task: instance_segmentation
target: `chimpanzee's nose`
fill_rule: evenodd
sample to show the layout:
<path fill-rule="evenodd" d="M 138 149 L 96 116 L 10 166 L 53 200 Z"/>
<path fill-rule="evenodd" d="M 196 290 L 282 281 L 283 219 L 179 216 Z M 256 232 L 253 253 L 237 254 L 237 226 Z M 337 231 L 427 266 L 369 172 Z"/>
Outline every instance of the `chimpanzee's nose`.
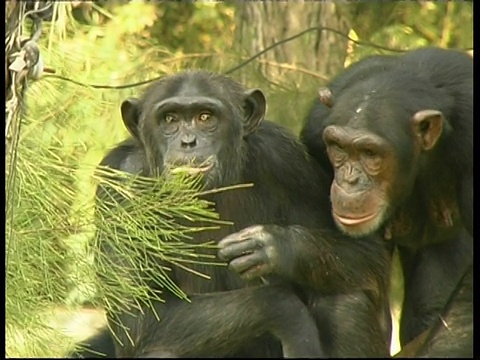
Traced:
<path fill-rule="evenodd" d="M 196 146 L 196 136 L 192 134 L 186 134 L 182 136 L 181 143 L 182 147 L 192 147 Z"/>

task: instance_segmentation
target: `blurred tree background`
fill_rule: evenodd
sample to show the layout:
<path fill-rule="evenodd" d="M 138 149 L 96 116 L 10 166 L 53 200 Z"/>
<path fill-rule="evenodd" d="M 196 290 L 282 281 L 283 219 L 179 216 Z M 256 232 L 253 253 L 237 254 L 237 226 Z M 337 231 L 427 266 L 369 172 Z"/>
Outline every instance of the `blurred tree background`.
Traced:
<path fill-rule="evenodd" d="M 262 88 L 268 96 L 268 117 L 287 126 L 297 133 L 316 94 L 316 89 L 350 63 L 371 54 L 390 54 L 429 45 L 473 51 L 473 1 L 335 2 L 179 2 L 106 0 L 92 1 L 55 2 L 52 21 L 43 22 L 43 31 L 38 43 L 46 67 L 55 72 L 30 83 L 23 100 L 7 94 L 6 110 L 8 115 L 20 109 L 19 122 L 6 121 L 6 175 L 6 357 L 61 357 L 77 341 L 87 336 L 93 327 L 102 326 L 103 318 L 94 309 L 81 310 L 85 303 L 93 302 L 97 295 L 92 280 L 88 242 L 92 238 L 93 173 L 95 166 L 108 149 L 128 135 L 120 119 L 119 104 L 127 97 L 138 94 L 142 88 L 138 86 L 123 86 L 159 77 L 186 69 L 201 68 L 228 74 L 248 86 Z M 252 59 L 255 55 L 270 46 L 318 25 L 327 29 L 321 31 L 311 30 Z M 401 284 L 396 274 L 393 291 L 396 299 L 394 310 L 398 312 Z M 25 19 L 22 30 L 24 38 L 30 33 L 31 20 Z M 6 25 L 10 8 L 17 2 L 10 1 L 6 3 Z"/>

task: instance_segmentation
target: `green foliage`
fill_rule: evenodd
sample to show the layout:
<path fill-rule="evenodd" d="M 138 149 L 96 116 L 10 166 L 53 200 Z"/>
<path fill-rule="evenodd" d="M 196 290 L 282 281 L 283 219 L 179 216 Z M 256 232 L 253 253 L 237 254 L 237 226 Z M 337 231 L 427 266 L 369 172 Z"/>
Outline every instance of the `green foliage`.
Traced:
<path fill-rule="evenodd" d="M 221 225 L 230 224 L 220 220 L 213 210 L 213 204 L 201 197 L 209 192 L 203 191 L 199 177 L 180 172 L 167 177 L 151 178 L 130 175 L 106 169 L 99 169 L 96 175 L 99 179 L 101 188 L 107 199 L 97 203 L 97 234 L 93 248 L 107 250 L 107 254 L 97 251 L 95 268 L 102 276 L 97 285 L 108 311 L 127 311 L 133 306 L 140 308 L 145 305 L 149 305 L 152 299 L 161 301 L 161 292 L 151 294 L 151 284 L 174 293 L 183 299 L 187 298 L 181 289 L 169 279 L 168 273 L 173 266 L 204 276 L 189 267 L 189 264 L 219 265 L 211 249 L 216 249 L 213 240 L 200 244 L 192 243 L 192 235 L 197 232 L 216 229 Z M 134 294 L 134 304 L 127 301 Z M 165 265 L 159 270 L 158 263 Z M 228 189 L 218 189 L 214 191 L 224 191 Z"/>
<path fill-rule="evenodd" d="M 6 322 L 5 331 L 6 342 L 5 347 L 5 358 L 60 358 L 65 357 L 65 348 L 72 348 L 73 344 L 72 339 L 58 329 L 46 324 L 44 319 L 48 316 L 43 313 L 37 316 L 35 312 L 26 312 L 30 308 L 22 308 L 16 309 L 8 308 Z M 14 321 L 8 314 L 8 310 L 14 310 L 20 312 L 24 312 L 28 318 L 22 324 L 17 317 Z"/>
<path fill-rule="evenodd" d="M 61 347 L 51 347 L 49 339 L 56 338 L 68 343 L 68 339 L 56 329 L 49 327 L 46 323 L 46 315 L 53 304 L 61 303 L 73 287 L 72 279 L 66 276 L 75 260 L 69 251 L 65 238 L 79 231 L 79 225 L 72 222 L 70 216 L 72 200 L 72 184 L 74 180 L 74 171 L 59 160 L 53 149 L 31 147 L 20 148 L 14 172 L 7 167 L 7 178 L 13 182 L 7 182 L 6 223 L 6 337 L 6 356 L 30 357 L 62 355 L 63 351 Z M 53 177 L 56 181 L 49 181 Z"/>
<path fill-rule="evenodd" d="M 460 2 L 451 1 L 441 2 L 426 1 L 421 3 L 409 2 L 393 2 L 388 4 L 376 3 L 360 3 L 355 5 L 353 17 L 357 20 L 352 28 L 358 36 L 359 40 L 367 41 L 387 47 L 396 49 L 409 50 L 425 46 L 436 46 L 449 48 L 466 49 L 473 46 L 473 23 L 472 19 L 473 3 L 464 1 Z M 349 62 L 356 61 L 366 56 L 374 54 L 389 54 L 390 52 L 365 46 L 354 46 L 354 50 L 349 58 Z"/>
<path fill-rule="evenodd" d="M 230 48 L 233 44 L 235 24 L 234 21 L 234 6 L 230 4 L 211 2 L 193 2 L 188 4 L 179 2 L 177 3 L 157 3 L 156 10 L 160 21 L 156 22 L 151 29 L 151 36 L 159 41 L 159 43 L 167 46 L 176 52 L 196 53 L 197 52 L 212 52 L 210 51 L 222 52 L 226 48 Z"/>

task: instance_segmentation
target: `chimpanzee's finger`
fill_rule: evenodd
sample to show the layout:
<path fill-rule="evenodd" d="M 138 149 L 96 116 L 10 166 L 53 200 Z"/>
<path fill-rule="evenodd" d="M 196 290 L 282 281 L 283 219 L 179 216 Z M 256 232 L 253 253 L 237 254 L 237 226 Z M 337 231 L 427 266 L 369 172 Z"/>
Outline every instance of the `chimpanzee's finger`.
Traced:
<path fill-rule="evenodd" d="M 258 239 L 254 238 L 253 239 L 249 239 L 239 242 L 235 243 L 232 241 L 227 242 L 226 246 L 222 247 L 218 252 L 218 257 L 222 260 L 228 261 L 232 259 L 240 257 L 244 255 L 252 253 L 258 249 L 262 248 L 262 243 Z"/>

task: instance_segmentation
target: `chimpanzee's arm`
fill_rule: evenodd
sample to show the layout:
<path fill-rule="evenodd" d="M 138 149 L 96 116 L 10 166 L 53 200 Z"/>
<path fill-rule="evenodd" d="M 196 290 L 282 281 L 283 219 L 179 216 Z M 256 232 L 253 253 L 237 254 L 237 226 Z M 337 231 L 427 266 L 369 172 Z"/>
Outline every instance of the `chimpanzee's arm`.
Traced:
<path fill-rule="evenodd" d="M 334 293 L 351 292 L 357 290 L 370 290 L 377 291 L 380 285 L 379 281 L 385 277 L 384 271 L 389 268 L 389 253 L 383 239 L 374 237 L 362 238 L 351 238 L 335 230 L 314 230 L 299 226 L 282 227 L 275 225 L 261 225 L 249 227 L 226 237 L 219 243 L 220 249 L 219 254 L 220 258 L 229 261 L 229 267 L 246 279 L 275 274 L 293 282 L 326 293 Z"/>

